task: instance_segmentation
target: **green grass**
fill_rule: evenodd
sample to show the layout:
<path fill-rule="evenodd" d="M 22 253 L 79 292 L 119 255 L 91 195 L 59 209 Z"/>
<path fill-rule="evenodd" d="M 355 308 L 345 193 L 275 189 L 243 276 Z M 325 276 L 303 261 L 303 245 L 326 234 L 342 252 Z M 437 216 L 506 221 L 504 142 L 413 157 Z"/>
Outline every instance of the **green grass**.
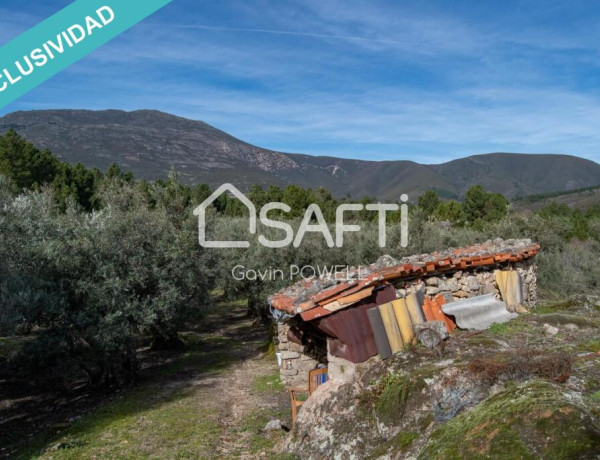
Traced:
<path fill-rule="evenodd" d="M 115 458 L 136 458 L 143 457 L 166 458 L 188 457 L 193 458 L 209 458 L 213 452 L 221 432 L 218 422 L 219 408 L 206 408 L 205 402 L 197 398 L 191 390 L 164 391 L 161 385 L 147 385 L 124 391 L 122 395 L 111 401 L 104 403 L 99 409 L 75 423 L 63 432 L 50 438 L 42 437 L 35 440 L 32 447 L 24 452 L 19 458 L 49 458 L 60 459 L 104 457 Z M 175 374 L 191 367 L 210 376 L 224 371 L 233 359 L 226 349 L 227 345 L 225 341 L 215 339 L 207 351 L 202 351 L 202 343 L 190 345 L 188 350 L 159 372 L 159 377 Z"/>
<path fill-rule="evenodd" d="M 0 358 L 6 359 L 18 352 L 24 346 L 34 338 L 30 337 L 0 337 Z"/>
<path fill-rule="evenodd" d="M 253 381 L 253 389 L 259 392 L 280 391 L 284 389 L 284 386 L 281 381 L 278 373 L 266 376 L 260 376 L 256 377 Z"/>
<path fill-rule="evenodd" d="M 520 332 L 527 330 L 529 326 L 522 321 L 518 318 L 512 320 L 505 323 L 494 323 L 486 330 L 490 333 L 494 335 L 501 335 L 505 336 Z"/>
<path fill-rule="evenodd" d="M 577 350 L 581 352 L 600 352 L 600 339 L 591 339 L 577 346 Z"/>
<path fill-rule="evenodd" d="M 222 415 L 222 402 L 219 398 L 219 388 L 211 386 L 210 379 L 224 372 L 239 359 L 238 351 L 242 343 L 231 338 L 212 334 L 201 334 L 191 331 L 180 335 L 186 346 L 185 351 L 173 357 L 173 361 L 156 370 L 151 380 L 134 388 L 126 389 L 104 402 L 96 409 L 59 433 L 52 435 L 40 435 L 31 440 L 21 451 L 17 458 L 64 459 L 97 458 L 214 458 L 223 436 L 235 437 L 234 428 L 224 426 L 219 422 Z M 262 428 L 272 418 L 285 418 L 274 409 L 262 409 L 244 419 L 241 430 L 250 434 L 249 447 L 253 453 L 268 451 L 274 446 L 283 432 L 261 433 Z M 255 379 L 252 384 L 257 391 L 281 391 L 283 387 L 277 374 Z M 186 380 L 187 370 L 198 374 L 198 387 Z"/>
<path fill-rule="evenodd" d="M 437 427 L 432 434 L 429 442 L 418 458 L 427 459 L 458 459 L 467 458 L 478 459 L 493 458 L 497 459 L 532 458 L 564 459 L 577 458 L 592 458 L 594 453 L 600 448 L 600 442 L 591 424 L 591 416 L 584 408 L 573 403 L 565 394 L 560 386 L 541 381 L 532 381 L 515 388 L 507 389 L 488 398 L 469 411 L 463 412 L 448 422 Z"/>
<path fill-rule="evenodd" d="M 180 391 L 157 397 L 157 388 L 148 388 L 133 392 L 108 403 L 92 414 L 85 417 L 60 434 L 50 439 L 41 441 L 38 445 L 23 453 L 19 458 L 42 458 L 67 459 L 105 457 L 112 458 L 138 458 L 142 457 L 171 458 L 191 457 L 202 458 L 210 457 L 218 441 L 221 429 L 218 423 L 218 412 L 199 407 L 192 394 Z M 41 448 L 39 444 L 48 446 Z"/>
<path fill-rule="evenodd" d="M 273 419 L 283 420 L 289 413 L 271 409 L 264 408 L 257 409 L 246 416 L 242 421 L 241 431 L 248 432 L 250 435 L 248 442 L 249 449 L 251 454 L 256 455 L 260 453 L 266 454 L 273 450 L 276 443 L 282 439 L 285 435 L 284 430 L 278 430 L 266 433 L 263 433 L 262 430 L 269 421 Z M 275 459 L 280 457 L 276 454 L 272 454 L 271 458 Z"/>

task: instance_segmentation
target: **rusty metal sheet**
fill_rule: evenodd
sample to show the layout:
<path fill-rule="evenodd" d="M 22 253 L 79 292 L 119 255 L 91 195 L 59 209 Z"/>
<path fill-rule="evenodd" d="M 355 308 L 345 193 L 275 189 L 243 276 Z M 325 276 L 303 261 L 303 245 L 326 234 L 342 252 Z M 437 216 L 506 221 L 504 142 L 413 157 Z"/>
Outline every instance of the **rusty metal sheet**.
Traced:
<path fill-rule="evenodd" d="M 378 353 L 373 333 L 370 326 L 367 310 L 395 299 L 395 289 L 390 285 L 385 286 L 374 290 L 371 296 L 350 307 L 313 320 L 309 322 L 322 332 L 328 337 L 329 349 L 331 354 L 348 360 L 354 363 L 362 362 Z"/>

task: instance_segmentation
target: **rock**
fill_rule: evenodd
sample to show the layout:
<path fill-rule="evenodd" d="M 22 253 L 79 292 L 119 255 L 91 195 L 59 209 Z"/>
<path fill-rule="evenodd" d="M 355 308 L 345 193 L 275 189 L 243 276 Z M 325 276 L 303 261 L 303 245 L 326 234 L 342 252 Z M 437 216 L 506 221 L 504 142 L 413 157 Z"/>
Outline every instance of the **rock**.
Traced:
<path fill-rule="evenodd" d="M 430 321 L 417 324 L 414 327 L 415 333 L 417 337 L 423 345 L 429 348 L 433 348 L 441 343 L 448 335 L 447 329 L 445 323 L 442 321 Z"/>
<path fill-rule="evenodd" d="M 444 370 L 432 380 L 434 381 L 428 385 L 432 396 L 434 417 L 436 421 L 445 421 L 450 420 L 465 408 L 473 406 L 487 397 L 490 385 L 471 372 L 455 367 L 451 367 Z"/>
<path fill-rule="evenodd" d="M 429 295 L 434 295 L 440 292 L 440 289 L 437 287 L 432 286 L 428 286 L 426 289 L 426 294 Z"/>
<path fill-rule="evenodd" d="M 286 359 L 295 359 L 300 357 L 300 355 L 298 352 L 290 351 L 282 351 L 281 354 L 281 359 L 285 360 Z"/>
<path fill-rule="evenodd" d="M 459 290 L 459 287 L 458 280 L 454 278 L 448 278 L 450 279 L 445 279 L 441 280 L 438 286 L 439 287 L 441 291 L 446 291 L 455 292 Z"/>
<path fill-rule="evenodd" d="M 496 290 L 495 286 L 493 284 L 489 283 L 484 285 L 483 293 L 486 294 L 495 294 Z"/>
<path fill-rule="evenodd" d="M 262 431 L 265 432 L 277 431 L 278 430 L 283 429 L 283 425 L 281 421 L 278 419 L 273 419 L 268 422 L 265 426 Z"/>
<path fill-rule="evenodd" d="M 475 276 L 471 276 L 467 278 L 466 279 L 466 283 L 468 287 L 469 287 L 471 291 L 477 291 L 481 288 L 480 284 Z"/>
<path fill-rule="evenodd" d="M 294 369 L 284 369 L 280 370 L 281 375 L 288 376 L 293 376 L 298 374 L 298 370 Z"/>
<path fill-rule="evenodd" d="M 544 333 L 549 336 L 553 336 L 557 334 L 559 330 L 557 329 L 559 328 L 549 325 L 551 324 L 545 323 L 544 322 L 543 327 Z"/>
<path fill-rule="evenodd" d="M 569 323 L 564 326 L 564 327 L 567 331 L 572 332 L 578 331 L 579 329 L 580 328 L 576 325 L 572 323 Z"/>
<path fill-rule="evenodd" d="M 596 458 L 600 444 L 600 429 L 594 419 L 594 415 L 588 408 L 573 401 L 572 395 L 560 386 L 549 382 L 539 381 L 530 381 L 513 388 L 502 391 L 486 399 L 470 410 L 458 415 L 447 423 L 439 424 L 431 434 L 428 444 L 420 453 L 419 458 Z"/>
<path fill-rule="evenodd" d="M 436 286 L 438 285 L 440 281 L 439 278 L 435 277 L 428 277 L 430 278 L 426 278 L 425 283 L 429 286 Z"/>

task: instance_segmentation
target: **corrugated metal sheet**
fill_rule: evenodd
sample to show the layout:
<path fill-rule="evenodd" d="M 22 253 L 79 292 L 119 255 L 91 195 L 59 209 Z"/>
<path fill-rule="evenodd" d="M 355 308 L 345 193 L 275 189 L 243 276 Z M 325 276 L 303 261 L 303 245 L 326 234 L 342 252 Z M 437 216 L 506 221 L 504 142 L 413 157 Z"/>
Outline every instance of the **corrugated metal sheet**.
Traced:
<path fill-rule="evenodd" d="M 398 299 L 394 301 L 393 300 L 392 304 L 396 320 L 398 324 L 402 337 L 403 343 L 406 345 L 411 345 L 416 342 L 415 337 L 412 320 L 411 319 L 406 301 L 405 299 Z"/>
<path fill-rule="evenodd" d="M 423 302 L 422 307 L 425 319 L 426 322 L 435 321 L 436 321 L 436 318 L 433 313 L 431 301 L 428 297 L 426 297 Z"/>
<path fill-rule="evenodd" d="M 516 270 L 510 271 L 505 271 L 495 270 L 495 275 L 496 281 L 500 291 L 502 298 L 506 304 L 510 306 L 515 305 L 520 305 L 522 302 L 522 292 L 521 279 L 519 274 Z"/>
<path fill-rule="evenodd" d="M 407 306 L 410 317 L 413 324 L 418 324 L 425 321 L 424 317 L 418 297 L 414 294 L 409 294 L 406 298 Z"/>
<path fill-rule="evenodd" d="M 387 303 L 382 305 L 378 306 L 392 353 L 397 353 L 401 351 L 404 345 L 401 333 L 395 315 L 392 303 Z"/>
<path fill-rule="evenodd" d="M 362 362 L 377 354 L 378 350 L 371 327 L 367 310 L 395 299 L 395 290 L 390 284 L 378 289 L 375 289 L 370 297 L 361 301 L 357 304 L 344 309 L 313 320 L 311 324 L 327 336 L 330 354 L 349 360 L 354 363 Z"/>
<path fill-rule="evenodd" d="M 367 312 L 371 328 L 373 332 L 375 342 L 378 353 L 382 359 L 388 359 L 392 354 L 391 349 L 387 337 L 382 319 L 378 307 L 369 308 Z"/>
<path fill-rule="evenodd" d="M 505 303 L 495 299 L 493 294 L 488 294 L 442 305 L 442 308 L 445 313 L 454 317 L 458 326 L 463 329 L 485 330 L 494 323 L 504 323 L 519 315 L 507 311 Z"/>
<path fill-rule="evenodd" d="M 452 333 L 457 326 L 453 319 L 451 319 L 448 315 L 444 314 L 442 307 L 446 302 L 446 299 L 443 294 L 437 294 L 431 301 L 431 305 L 434 317 L 439 321 L 443 321 L 445 323 L 448 333 Z"/>

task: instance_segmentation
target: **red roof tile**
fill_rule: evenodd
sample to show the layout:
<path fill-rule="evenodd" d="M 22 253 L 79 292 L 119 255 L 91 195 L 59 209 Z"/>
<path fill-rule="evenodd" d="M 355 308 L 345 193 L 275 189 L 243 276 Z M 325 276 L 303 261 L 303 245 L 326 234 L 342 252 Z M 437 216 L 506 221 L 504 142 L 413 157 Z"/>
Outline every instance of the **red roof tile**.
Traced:
<path fill-rule="evenodd" d="M 334 279 L 316 278 L 312 280 L 303 280 L 271 296 L 270 301 L 272 308 L 291 314 L 302 313 L 303 320 L 308 320 L 331 314 L 332 312 L 322 307 L 330 303 L 341 299 L 359 292 L 367 287 L 372 288 L 399 279 L 425 277 L 447 272 L 479 267 L 492 266 L 500 263 L 517 262 L 534 256 L 540 251 L 540 245 L 528 241 L 496 240 L 477 245 L 406 258 L 409 263 L 401 263 L 385 267 L 370 266 L 362 279 Z"/>

